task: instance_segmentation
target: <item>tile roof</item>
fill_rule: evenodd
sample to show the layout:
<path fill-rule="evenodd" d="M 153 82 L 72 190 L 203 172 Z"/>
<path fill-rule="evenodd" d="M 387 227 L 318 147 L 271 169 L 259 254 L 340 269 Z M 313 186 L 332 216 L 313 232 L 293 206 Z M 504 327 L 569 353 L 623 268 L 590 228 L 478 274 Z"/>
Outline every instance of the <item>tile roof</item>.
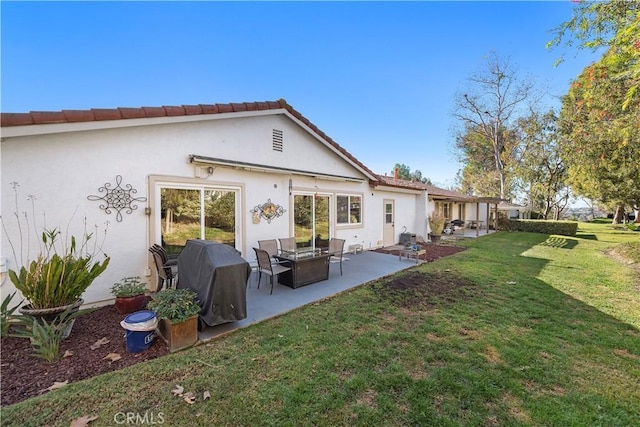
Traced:
<path fill-rule="evenodd" d="M 284 99 L 276 101 L 218 104 L 208 104 L 133 108 L 125 107 L 110 109 L 104 109 L 96 108 L 88 110 L 37 111 L 32 111 L 28 113 L 0 113 L 0 126 L 2 127 L 85 122 L 109 120 L 117 120 L 164 117 L 212 114 L 287 108 L 293 110 Z"/>
<path fill-rule="evenodd" d="M 393 176 L 382 175 L 378 175 L 378 180 L 382 183 L 389 186 L 395 187 L 412 189 L 419 190 L 426 190 L 426 184 L 416 181 L 412 181 L 393 177 Z"/>
<path fill-rule="evenodd" d="M 427 190 L 429 197 L 433 197 L 443 199 L 449 199 L 459 201 L 464 201 L 475 202 L 477 198 L 452 190 L 443 189 L 430 184 L 396 178 L 392 176 L 383 175 L 378 175 L 378 180 L 383 184 L 395 187 L 419 190 Z"/>
<path fill-rule="evenodd" d="M 252 111 L 285 109 L 294 117 L 316 134 L 374 178 L 378 176 L 304 116 L 287 103 L 285 99 L 279 99 L 275 101 L 253 102 L 216 104 L 207 104 L 134 108 L 124 107 L 109 109 L 71 110 L 19 113 L 0 113 L 0 127 L 25 126 L 34 125 L 72 123 L 99 121 L 184 116 L 216 114 Z"/>

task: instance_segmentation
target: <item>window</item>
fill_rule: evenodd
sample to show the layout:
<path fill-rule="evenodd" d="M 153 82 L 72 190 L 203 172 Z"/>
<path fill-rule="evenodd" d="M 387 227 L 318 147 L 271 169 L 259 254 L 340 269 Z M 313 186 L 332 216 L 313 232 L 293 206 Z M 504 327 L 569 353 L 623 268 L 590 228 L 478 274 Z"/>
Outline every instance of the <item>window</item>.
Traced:
<path fill-rule="evenodd" d="M 452 207 L 452 203 L 440 202 L 435 202 L 435 213 L 442 215 L 446 220 L 452 220 L 451 215 L 453 212 Z"/>
<path fill-rule="evenodd" d="M 337 215 L 336 216 L 338 224 L 362 224 L 362 197 L 354 195 L 338 195 L 336 198 Z"/>

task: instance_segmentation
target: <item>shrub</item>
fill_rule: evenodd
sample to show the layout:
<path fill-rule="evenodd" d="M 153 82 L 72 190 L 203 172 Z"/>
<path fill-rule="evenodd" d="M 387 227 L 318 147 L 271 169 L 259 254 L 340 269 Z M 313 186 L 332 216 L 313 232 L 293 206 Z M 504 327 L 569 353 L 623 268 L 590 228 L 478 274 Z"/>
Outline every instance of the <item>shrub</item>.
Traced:
<path fill-rule="evenodd" d="M 159 319 L 167 319 L 174 323 L 179 323 L 186 320 L 200 312 L 200 307 L 197 302 L 197 294 L 189 289 L 178 289 L 168 288 L 157 293 L 147 305 L 149 309 L 154 311 Z"/>
<path fill-rule="evenodd" d="M 550 234 L 570 236 L 575 236 L 578 226 L 578 222 L 568 221 L 529 220 L 509 220 L 501 223 L 500 228 L 507 231 L 530 232 L 546 234 Z"/>
<path fill-rule="evenodd" d="M 111 293 L 117 297 L 132 297 L 145 294 L 147 288 L 146 283 L 142 282 L 140 276 L 135 276 L 133 277 L 124 277 L 121 281 L 114 284 L 111 289 Z"/>
<path fill-rule="evenodd" d="M 443 232 L 446 220 L 441 214 L 436 213 L 428 217 L 429 226 L 431 230 L 431 235 L 441 235 Z"/>

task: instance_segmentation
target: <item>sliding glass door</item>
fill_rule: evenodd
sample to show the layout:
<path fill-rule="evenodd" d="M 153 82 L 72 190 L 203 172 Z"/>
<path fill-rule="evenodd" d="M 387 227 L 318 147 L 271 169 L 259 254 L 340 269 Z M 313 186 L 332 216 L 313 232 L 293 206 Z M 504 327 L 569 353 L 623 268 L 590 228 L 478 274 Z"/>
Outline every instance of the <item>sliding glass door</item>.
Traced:
<path fill-rule="evenodd" d="M 296 194 L 294 197 L 294 236 L 298 247 L 327 247 L 330 235 L 330 196 L 317 194 Z"/>
<path fill-rule="evenodd" d="M 161 185 L 160 190 L 160 196 L 159 217 L 160 232 L 162 245 L 170 253 L 179 253 L 189 239 L 203 239 L 226 244 L 235 248 L 239 242 L 237 222 L 238 214 L 238 190 L 210 187 L 202 187 Z"/>

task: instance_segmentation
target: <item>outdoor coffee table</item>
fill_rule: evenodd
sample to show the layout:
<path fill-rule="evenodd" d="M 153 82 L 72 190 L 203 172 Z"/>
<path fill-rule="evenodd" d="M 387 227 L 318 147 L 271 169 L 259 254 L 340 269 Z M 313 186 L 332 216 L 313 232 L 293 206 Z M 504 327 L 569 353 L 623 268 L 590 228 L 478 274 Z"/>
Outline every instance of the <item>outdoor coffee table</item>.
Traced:
<path fill-rule="evenodd" d="M 280 274 L 278 278 L 279 283 L 295 289 L 296 288 L 320 281 L 327 280 L 329 275 L 329 260 L 332 254 L 323 253 L 320 248 L 297 248 L 296 250 L 290 251 L 281 251 L 275 258 L 290 265 L 291 269 Z"/>
<path fill-rule="evenodd" d="M 407 248 L 405 249 L 401 249 L 399 252 L 399 260 L 401 261 L 403 257 L 407 258 L 408 259 L 415 259 L 416 264 L 417 264 L 420 258 L 420 256 L 424 256 L 424 260 L 426 261 L 426 250 L 422 249 L 419 249 Z"/>

